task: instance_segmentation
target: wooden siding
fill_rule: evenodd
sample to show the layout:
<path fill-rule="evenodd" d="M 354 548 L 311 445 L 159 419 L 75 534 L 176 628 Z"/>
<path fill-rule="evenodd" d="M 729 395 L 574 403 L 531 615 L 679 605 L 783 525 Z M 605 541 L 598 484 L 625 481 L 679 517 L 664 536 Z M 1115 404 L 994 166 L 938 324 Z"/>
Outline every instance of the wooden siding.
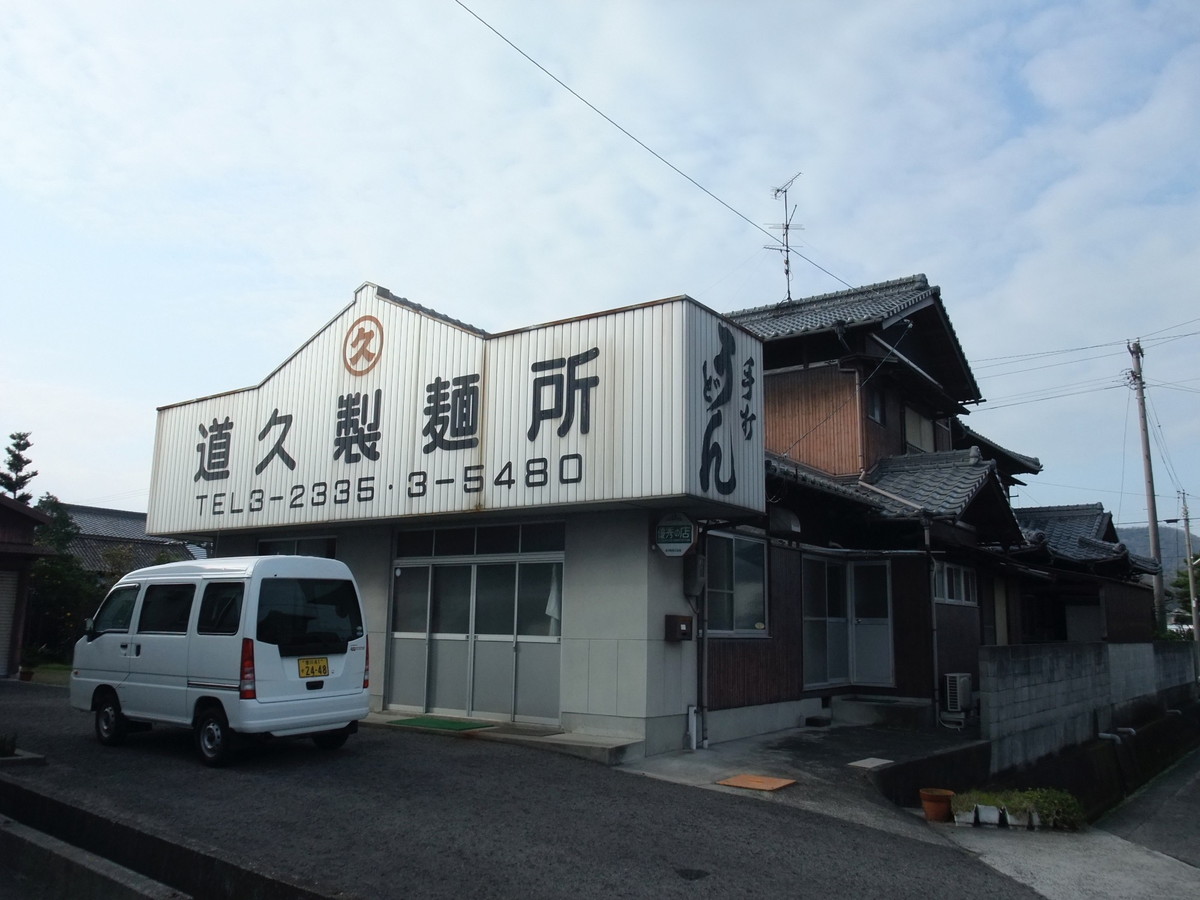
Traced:
<path fill-rule="evenodd" d="M 894 668 L 896 681 L 895 691 L 899 696 L 922 697 L 930 696 L 932 691 L 932 648 L 929 570 L 927 560 L 922 557 L 892 558 L 891 567 Z"/>
<path fill-rule="evenodd" d="M 940 675 L 947 673 L 970 673 L 975 686 L 979 685 L 980 608 L 976 606 L 941 603 L 937 605 L 938 623 L 938 666 Z M 932 683 L 925 688 L 927 695 L 932 689 Z"/>
<path fill-rule="evenodd" d="M 830 367 L 822 367 L 807 370 L 770 374 L 765 378 L 764 406 L 766 450 L 782 454 L 832 475 L 859 474 L 862 465 L 861 418 L 856 390 L 856 375 Z"/>
<path fill-rule="evenodd" d="M 1100 586 L 1101 600 L 1106 616 L 1107 640 L 1112 643 L 1149 642 L 1154 640 L 1155 623 L 1152 591 L 1140 585 L 1115 582 Z"/>
<path fill-rule="evenodd" d="M 798 700 L 803 692 L 801 577 L 801 553 L 792 549 L 773 546 L 768 549 L 768 638 L 713 638 L 708 641 L 708 707 L 713 710 Z"/>
<path fill-rule="evenodd" d="M 884 420 L 881 424 L 863 414 L 863 436 L 864 450 L 863 469 L 870 470 L 880 459 L 904 453 L 905 449 L 903 424 L 904 420 L 904 406 L 901 400 L 901 394 L 894 386 L 884 383 L 877 388 L 883 395 Z"/>

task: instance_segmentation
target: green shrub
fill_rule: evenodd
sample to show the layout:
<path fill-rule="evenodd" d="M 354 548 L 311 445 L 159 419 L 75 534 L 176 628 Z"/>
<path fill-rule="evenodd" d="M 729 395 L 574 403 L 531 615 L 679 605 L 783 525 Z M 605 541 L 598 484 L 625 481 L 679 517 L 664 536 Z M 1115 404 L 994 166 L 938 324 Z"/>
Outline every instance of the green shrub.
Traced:
<path fill-rule="evenodd" d="M 1076 830 L 1084 824 L 1086 819 L 1081 805 L 1073 795 L 1061 789 L 1042 788 L 1025 790 L 972 790 L 955 794 L 951 801 L 951 807 L 954 813 L 968 812 L 978 805 L 1001 807 L 1012 813 L 1019 815 L 1037 814 L 1041 827 L 1063 830 Z"/>

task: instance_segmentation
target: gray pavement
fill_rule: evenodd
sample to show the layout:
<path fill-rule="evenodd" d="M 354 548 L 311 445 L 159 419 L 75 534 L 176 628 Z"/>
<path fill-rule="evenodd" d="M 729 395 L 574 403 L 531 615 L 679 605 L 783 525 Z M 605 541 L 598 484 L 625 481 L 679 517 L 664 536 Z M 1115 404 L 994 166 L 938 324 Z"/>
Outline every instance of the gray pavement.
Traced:
<path fill-rule="evenodd" d="M 62 688 L 0 682 L 0 731 L 15 720 L 25 748 L 49 754 L 49 766 L 0 770 L 0 781 L 69 801 L 80 809 L 326 897 L 429 896 L 560 897 L 602 892 L 607 896 L 734 896 L 928 897 L 931 892 L 961 897 L 1166 897 L 1200 896 L 1196 867 L 1150 845 L 1155 823 L 1195 797 L 1194 770 L 1182 765 L 1171 774 L 1185 782 L 1172 789 L 1157 782 L 1112 816 L 1111 832 L 1098 827 L 1076 835 L 931 826 L 915 812 L 898 809 L 878 795 L 858 761 L 883 758 L 902 760 L 961 739 L 870 728 L 801 729 L 628 763 L 611 769 L 552 751 L 603 750 L 603 740 L 572 748 L 565 737 L 518 730 L 474 741 L 385 726 L 367 727 L 340 752 L 323 754 L 306 742 L 280 742 L 250 749 L 231 770 L 209 771 L 194 761 L 187 733 L 165 729 L 134 737 L 122 748 L 101 748 L 92 738 L 90 718 L 68 709 Z M 796 783 L 775 792 L 718 786 L 725 777 L 747 774 L 793 779 Z M 1194 816 L 1183 835 L 1196 835 Z"/>
<path fill-rule="evenodd" d="M 915 809 L 898 821 L 895 807 L 879 798 L 854 762 L 884 759 L 909 760 L 928 736 L 876 728 L 835 728 L 803 729 L 714 745 L 709 749 L 656 757 L 620 767 L 625 770 L 703 788 L 746 793 L 716 783 L 743 772 L 797 781 L 794 786 L 759 795 L 763 799 L 809 809 L 885 831 L 929 841 L 948 841 L 975 855 L 981 862 L 1051 900 L 1089 900 L 1108 897 L 1129 900 L 1200 897 L 1200 748 L 1190 754 L 1087 829 L 1077 833 L 978 828 L 926 823 Z M 941 735 L 934 743 L 944 746 L 954 740 Z"/>

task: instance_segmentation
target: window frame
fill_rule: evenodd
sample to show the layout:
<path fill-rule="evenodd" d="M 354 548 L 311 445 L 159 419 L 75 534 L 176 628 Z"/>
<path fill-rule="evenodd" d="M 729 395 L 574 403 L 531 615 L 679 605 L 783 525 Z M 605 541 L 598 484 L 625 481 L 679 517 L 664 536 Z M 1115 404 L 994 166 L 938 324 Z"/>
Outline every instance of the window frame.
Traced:
<path fill-rule="evenodd" d="M 712 599 L 711 594 L 714 590 L 711 572 L 712 547 L 706 543 L 705 556 L 706 579 L 705 584 L 706 623 L 709 637 L 720 638 L 748 638 L 761 639 L 770 637 L 769 546 L 767 539 L 726 531 L 714 532 L 706 534 L 706 542 L 714 540 L 731 541 L 732 565 L 730 571 L 732 587 L 717 589 L 722 593 L 730 595 L 732 603 L 730 610 L 733 628 L 715 628 L 712 622 Z M 738 542 L 759 546 L 761 550 L 762 571 L 761 588 L 761 615 L 755 628 L 736 628 L 738 614 Z"/>
<path fill-rule="evenodd" d="M 979 607 L 978 576 L 975 568 L 937 559 L 934 564 L 934 598 L 936 602 L 945 604 L 975 607 Z M 952 581 L 956 582 L 962 596 L 951 596 L 951 587 Z"/>
<path fill-rule="evenodd" d="M 195 582 L 153 582 L 146 585 L 137 615 L 137 620 L 133 633 L 138 634 L 184 635 L 188 633 L 189 624 L 195 606 L 196 586 Z M 161 618 L 160 605 L 176 613 L 169 621 Z M 186 593 L 186 614 L 180 623 L 178 614 L 179 608 L 184 605 L 183 598 Z"/>
<path fill-rule="evenodd" d="M 904 440 L 906 453 L 928 453 L 935 452 L 937 447 L 936 428 L 936 420 L 924 414 L 914 407 L 906 404 L 904 410 Z"/>

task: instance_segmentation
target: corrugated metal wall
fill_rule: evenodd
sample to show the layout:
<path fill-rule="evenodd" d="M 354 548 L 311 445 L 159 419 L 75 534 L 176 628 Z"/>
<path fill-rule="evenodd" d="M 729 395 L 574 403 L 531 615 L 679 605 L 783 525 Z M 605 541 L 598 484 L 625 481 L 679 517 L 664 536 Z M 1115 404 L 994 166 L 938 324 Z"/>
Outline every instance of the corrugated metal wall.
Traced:
<path fill-rule="evenodd" d="M 761 512 L 765 506 L 762 472 L 761 343 L 689 299 L 664 301 L 488 338 L 377 294 L 367 285 L 352 304 L 257 387 L 163 408 L 159 413 L 147 530 L 162 533 L 303 524 L 690 495 Z M 733 387 L 723 419 L 721 464 L 744 473 L 734 490 L 723 479 L 702 485 L 702 439 L 712 435 L 705 376 L 723 350 Z"/>

